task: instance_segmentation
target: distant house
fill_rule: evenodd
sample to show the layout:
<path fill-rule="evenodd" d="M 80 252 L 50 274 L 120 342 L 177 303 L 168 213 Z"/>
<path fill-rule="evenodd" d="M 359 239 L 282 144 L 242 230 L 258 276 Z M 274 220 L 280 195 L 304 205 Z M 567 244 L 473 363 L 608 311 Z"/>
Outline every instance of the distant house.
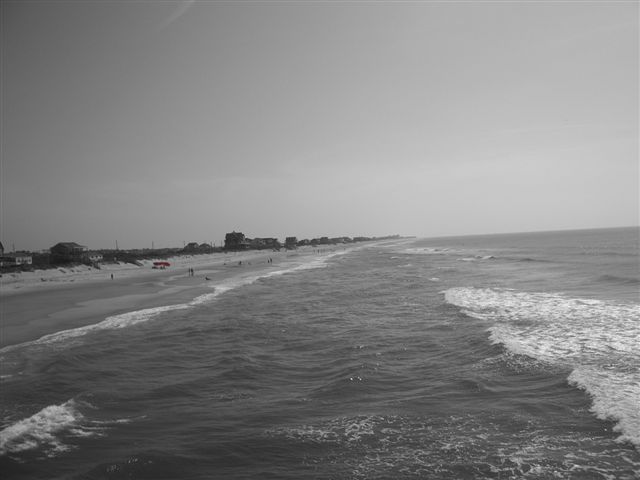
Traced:
<path fill-rule="evenodd" d="M 211 245 L 206 243 L 202 243 L 201 245 L 200 243 L 199 249 L 200 253 L 209 253 L 213 252 L 213 248 Z"/>
<path fill-rule="evenodd" d="M 32 257 L 31 255 L 21 254 L 15 254 L 10 256 L 15 259 L 14 260 L 16 265 L 31 265 L 33 262 Z"/>
<path fill-rule="evenodd" d="M 277 238 L 256 238 L 252 240 L 251 239 L 250 244 L 251 248 L 258 249 L 268 249 L 279 250 L 282 246 Z"/>
<path fill-rule="evenodd" d="M 32 256 L 25 253 L 18 252 L 20 253 L 15 253 L 4 256 L 0 256 L 0 261 L 3 266 L 11 266 L 28 265 L 32 265 L 33 261 Z"/>
<path fill-rule="evenodd" d="M 348 237 L 335 237 L 330 239 L 330 243 L 333 244 L 339 244 L 350 243 L 351 241 L 352 240 Z"/>
<path fill-rule="evenodd" d="M 285 245 L 284 245 L 286 249 L 296 249 L 298 244 L 297 237 L 293 236 L 289 237 L 286 237 L 285 241 Z"/>
<path fill-rule="evenodd" d="M 225 235 L 225 250 L 233 251 L 244 250 L 249 248 L 250 244 L 245 237 L 243 233 L 234 231 Z"/>
<path fill-rule="evenodd" d="M 198 252 L 200 247 L 199 246 L 197 242 L 190 242 L 183 248 L 184 252 L 194 253 Z"/>
<path fill-rule="evenodd" d="M 189 242 L 184 248 L 182 252 L 195 254 L 210 253 L 213 249 L 211 245 L 206 243 L 199 244 L 196 242 Z"/>
<path fill-rule="evenodd" d="M 58 263 L 80 263 L 87 260 L 88 247 L 80 245 L 74 242 L 61 242 L 50 248 L 50 255 L 51 263 L 55 264 Z"/>
<path fill-rule="evenodd" d="M 92 263 L 97 263 L 101 262 L 105 259 L 104 258 L 103 254 L 96 252 L 87 252 L 84 256 L 85 260 L 87 260 Z"/>

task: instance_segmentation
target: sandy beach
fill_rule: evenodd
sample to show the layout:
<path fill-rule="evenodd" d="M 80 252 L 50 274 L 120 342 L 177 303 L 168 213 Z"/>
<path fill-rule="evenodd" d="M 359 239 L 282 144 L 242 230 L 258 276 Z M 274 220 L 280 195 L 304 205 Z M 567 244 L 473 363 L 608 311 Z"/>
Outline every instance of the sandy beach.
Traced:
<path fill-rule="evenodd" d="M 152 269 L 153 260 L 145 261 L 142 267 L 129 264 L 106 265 L 99 269 L 84 267 L 64 268 L 3 275 L 0 284 L 0 348 L 34 340 L 52 333 L 91 324 L 111 316 L 130 311 L 176 304 L 188 301 L 214 289 L 216 281 L 237 273 L 239 268 L 248 273 L 268 268 L 274 268 L 289 255 L 299 255 L 299 253 L 256 251 L 223 254 L 199 255 L 170 258 L 171 266 L 163 270 Z M 194 276 L 189 275 L 189 268 L 194 269 Z M 274 263 L 266 263 L 270 257 Z"/>

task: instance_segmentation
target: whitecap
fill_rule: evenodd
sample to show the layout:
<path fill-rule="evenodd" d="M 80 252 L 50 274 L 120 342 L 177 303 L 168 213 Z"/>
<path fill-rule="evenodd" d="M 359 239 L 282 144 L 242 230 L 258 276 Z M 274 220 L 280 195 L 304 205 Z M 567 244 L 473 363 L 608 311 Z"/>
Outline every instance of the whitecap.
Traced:
<path fill-rule="evenodd" d="M 446 301 L 461 308 L 462 312 L 473 317 L 490 323 L 488 330 L 493 343 L 502 345 L 513 353 L 527 356 L 554 366 L 561 365 L 572 371 L 568 379 L 570 384 L 585 390 L 593 398 L 592 410 L 600 418 L 616 422 L 615 430 L 621 434 L 619 439 L 640 446 L 640 305 L 614 303 L 591 299 L 571 298 L 561 294 L 540 292 L 534 293 L 503 289 L 479 288 L 452 288 L 444 292 Z"/>
<path fill-rule="evenodd" d="M 63 442 L 61 437 L 65 435 L 78 436 L 91 436 L 99 434 L 99 430 L 90 430 L 83 427 L 84 416 L 79 410 L 77 401 L 70 400 L 62 404 L 48 406 L 27 418 L 16 422 L 0 431 L 0 455 L 43 448 L 48 456 L 52 456 L 60 452 L 67 451 L 70 447 Z"/>

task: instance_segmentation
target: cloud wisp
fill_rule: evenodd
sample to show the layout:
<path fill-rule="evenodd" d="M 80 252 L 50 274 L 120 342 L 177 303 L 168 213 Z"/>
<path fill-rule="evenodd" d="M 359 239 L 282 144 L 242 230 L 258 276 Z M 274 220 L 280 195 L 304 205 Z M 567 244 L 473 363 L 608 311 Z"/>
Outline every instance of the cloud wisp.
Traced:
<path fill-rule="evenodd" d="M 158 30 L 162 30 L 168 27 L 172 23 L 185 14 L 188 9 L 195 3 L 195 0 L 183 0 L 179 4 L 170 16 L 169 16 L 162 22 L 158 25 Z"/>

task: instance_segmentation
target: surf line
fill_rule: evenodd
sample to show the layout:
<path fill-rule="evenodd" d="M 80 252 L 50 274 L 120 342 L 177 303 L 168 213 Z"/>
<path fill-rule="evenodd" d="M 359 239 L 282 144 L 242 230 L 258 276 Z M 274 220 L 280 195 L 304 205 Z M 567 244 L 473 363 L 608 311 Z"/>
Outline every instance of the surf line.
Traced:
<path fill-rule="evenodd" d="M 237 278 L 229 282 L 213 286 L 214 292 L 201 295 L 186 303 L 162 306 L 133 311 L 107 317 L 103 321 L 93 324 L 48 334 L 37 339 L 4 347 L 0 351 L 0 355 L 6 354 L 18 349 L 36 346 L 44 346 L 61 343 L 66 341 L 80 338 L 95 332 L 125 328 L 152 320 L 162 313 L 187 309 L 214 301 L 220 295 L 227 292 L 253 283 L 261 279 L 265 279 L 306 270 L 326 267 L 329 259 L 337 255 L 341 255 L 347 252 L 333 252 L 320 258 L 316 258 L 309 262 L 295 265 L 281 270 L 269 271 L 260 274 Z"/>

